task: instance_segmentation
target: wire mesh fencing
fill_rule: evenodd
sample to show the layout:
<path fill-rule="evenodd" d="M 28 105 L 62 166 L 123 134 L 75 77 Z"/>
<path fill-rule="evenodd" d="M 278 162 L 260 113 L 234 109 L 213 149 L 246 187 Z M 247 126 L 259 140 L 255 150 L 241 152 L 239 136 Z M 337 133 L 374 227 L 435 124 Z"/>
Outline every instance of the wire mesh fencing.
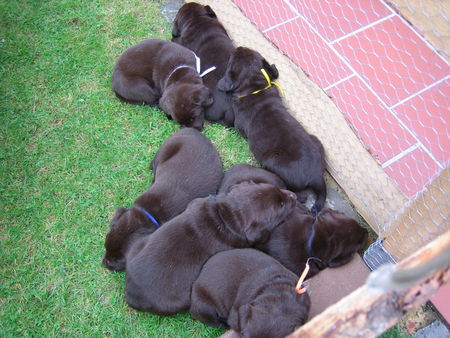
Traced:
<path fill-rule="evenodd" d="M 375 228 L 381 238 L 387 238 L 388 249 L 397 259 L 449 229 L 449 184 L 448 169 L 450 160 L 449 117 L 450 98 L 449 35 L 450 3 L 430 0 L 393 0 L 388 2 L 380 0 L 285 0 L 264 1 L 252 0 L 232 0 L 239 8 L 277 48 L 289 58 L 332 99 L 346 120 L 348 125 L 372 157 L 374 161 L 395 184 L 407 202 L 396 214 L 390 215 L 388 221 Z M 390 197 L 379 193 L 375 200 L 385 200 Z"/>

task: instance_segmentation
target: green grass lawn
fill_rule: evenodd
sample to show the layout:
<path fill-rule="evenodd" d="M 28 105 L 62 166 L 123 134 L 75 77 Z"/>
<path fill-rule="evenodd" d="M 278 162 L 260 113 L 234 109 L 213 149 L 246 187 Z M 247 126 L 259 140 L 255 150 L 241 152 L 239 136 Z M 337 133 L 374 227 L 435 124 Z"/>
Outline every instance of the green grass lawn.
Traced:
<path fill-rule="evenodd" d="M 180 128 L 177 124 L 166 119 L 160 110 L 146 106 L 135 106 L 121 103 L 112 92 L 110 86 L 112 68 L 117 57 L 127 48 L 145 38 L 170 38 L 171 26 L 160 13 L 158 1 L 126 0 L 56 0 L 50 1 L 28 0 L 0 0 L 1 25 L 0 38 L 1 95 L 0 120 L 0 226 L 0 336 L 111 336 L 206 337 L 219 335 L 223 331 L 210 328 L 184 314 L 168 317 L 161 317 L 132 310 L 124 302 L 124 273 L 111 273 L 101 265 L 109 222 L 118 206 L 130 206 L 135 198 L 147 188 L 153 177 L 148 165 L 162 142 Z M 226 166 L 240 162 L 253 163 L 246 143 L 234 130 L 206 123 L 205 133 L 217 147 Z"/>

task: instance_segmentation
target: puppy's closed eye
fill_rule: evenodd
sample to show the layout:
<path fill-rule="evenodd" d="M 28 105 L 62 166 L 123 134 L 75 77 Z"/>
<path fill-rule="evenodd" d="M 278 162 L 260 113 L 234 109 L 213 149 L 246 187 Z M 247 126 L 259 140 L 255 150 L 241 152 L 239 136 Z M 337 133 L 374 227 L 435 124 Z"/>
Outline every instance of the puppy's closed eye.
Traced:
<path fill-rule="evenodd" d="M 204 6 L 205 11 L 207 15 L 208 16 L 212 18 L 217 18 L 216 14 L 209 5 L 205 5 L 207 6 Z"/>

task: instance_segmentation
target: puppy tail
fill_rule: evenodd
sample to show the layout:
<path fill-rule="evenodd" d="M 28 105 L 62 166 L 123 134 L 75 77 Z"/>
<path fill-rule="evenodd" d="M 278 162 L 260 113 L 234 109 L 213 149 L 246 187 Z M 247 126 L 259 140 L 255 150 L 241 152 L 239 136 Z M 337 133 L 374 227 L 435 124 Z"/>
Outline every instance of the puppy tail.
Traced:
<path fill-rule="evenodd" d="M 323 182 L 317 187 L 312 187 L 312 188 L 316 195 L 316 199 L 314 204 L 311 208 L 311 213 L 315 218 L 324 206 L 326 200 L 327 192 L 326 185 L 323 179 Z"/>

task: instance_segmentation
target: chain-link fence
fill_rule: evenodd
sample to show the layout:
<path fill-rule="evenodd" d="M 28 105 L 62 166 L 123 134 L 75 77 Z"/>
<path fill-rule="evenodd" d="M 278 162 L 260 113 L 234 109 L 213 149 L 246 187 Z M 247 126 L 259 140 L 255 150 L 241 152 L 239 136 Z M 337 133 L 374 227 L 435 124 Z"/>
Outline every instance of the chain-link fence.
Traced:
<path fill-rule="evenodd" d="M 330 97 L 343 115 L 350 127 L 387 177 L 396 185 L 403 196 L 403 205 L 382 224 L 374 227 L 382 238 L 388 237 L 387 248 L 397 260 L 450 228 L 448 222 L 450 193 L 448 171 L 450 160 L 449 120 L 450 116 L 450 86 L 449 47 L 450 3 L 446 1 L 422 0 L 394 0 L 389 2 L 378 0 L 278 0 L 270 1 L 248 0 L 232 0 L 239 8 L 277 48 L 289 58 Z M 385 202 L 391 197 L 380 191 L 372 199 Z"/>

